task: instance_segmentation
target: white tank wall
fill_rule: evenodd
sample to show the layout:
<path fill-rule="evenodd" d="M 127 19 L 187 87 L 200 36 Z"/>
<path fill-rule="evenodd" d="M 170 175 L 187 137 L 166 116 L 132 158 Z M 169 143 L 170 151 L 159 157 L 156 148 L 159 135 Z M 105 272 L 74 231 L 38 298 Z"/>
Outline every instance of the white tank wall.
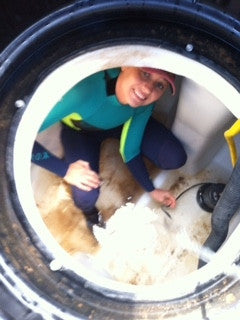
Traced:
<path fill-rule="evenodd" d="M 183 168 L 183 172 L 193 175 L 206 168 L 215 155 L 224 145 L 226 143 L 223 134 L 226 129 L 228 129 L 235 120 L 231 112 L 215 97 L 203 87 L 191 80 L 186 78 L 184 78 L 182 82 L 182 86 L 179 98 L 179 102 L 175 118 L 172 129 L 175 134 L 183 143 L 188 156 L 187 162 Z M 207 78 L 206 80 L 206 87 L 207 85 Z"/>

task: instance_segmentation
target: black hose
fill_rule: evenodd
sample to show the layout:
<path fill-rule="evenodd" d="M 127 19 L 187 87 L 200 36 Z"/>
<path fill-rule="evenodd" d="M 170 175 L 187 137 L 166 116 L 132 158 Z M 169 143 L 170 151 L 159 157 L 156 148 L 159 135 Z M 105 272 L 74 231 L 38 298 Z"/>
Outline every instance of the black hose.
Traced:
<path fill-rule="evenodd" d="M 225 240 L 228 234 L 229 224 L 231 219 L 238 209 L 240 205 L 240 159 L 238 159 L 237 163 L 233 170 L 229 180 L 224 189 L 213 211 L 211 219 L 211 232 L 207 239 L 203 245 L 203 248 L 207 248 L 215 252 L 217 251 Z M 198 268 L 200 268 L 207 263 L 199 258 Z M 200 255 L 201 258 L 201 252 Z"/>
<path fill-rule="evenodd" d="M 211 182 L 199 182 L 201 183 L 197 183 L 193 185 L 192 185 L 186 189 L 181 192 L 176 198 L 177 201 L 180 197 L 181 197 L 188 191 L 198 186 L 199 186 L 207 184 L 214 184 Z M 166 210 L 164 206 L 161 206 L 161 210 L 168 216 L 168 218 L 172 219 L 172 217 L 168 211 Z"/>

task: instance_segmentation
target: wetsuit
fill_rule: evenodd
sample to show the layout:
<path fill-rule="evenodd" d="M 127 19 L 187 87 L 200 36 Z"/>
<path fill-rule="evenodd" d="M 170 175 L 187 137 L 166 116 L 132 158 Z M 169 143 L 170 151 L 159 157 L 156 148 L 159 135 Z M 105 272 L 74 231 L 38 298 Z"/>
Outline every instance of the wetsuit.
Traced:
<path fill-rule="evenodd" d="M 136 108 L 120 104 L 115 95 L 115 85 L 120 69 L 111 69 L 111 70 L 99 72 L 86 78 L 77 84 L 61 98 L 48 115 L 41 127 L 40 131 L 45 130 L 57 122 L 62 121 L 61 141 L 62 141 L 65 153 L 64 159 L 59 159 L 46 150 L 43 146 L 36 142 L 33 147 L 32 162 L 49 170 L 62 177 L 64 177 L 68 169 L 69 164 L 80 159 L 88 161 L 92 169 L 98 172 L 99 168 L 100 147 L 103 140 L 110 137 L 120 138 L 120 152 L 124 162 L 125 162 L 135 178 L 147 192 L 154 190 L 153 184 L 149 177 L 148 173 L 142 158 L 142 155 L 146 156 L 162 169 L 172 169 L 177 168 L 184 164 L 186 160 L 186 155 L 179 141 L 175 138 L 171 132 L 150 117 L 153 110 L 153 105 Z M 91 212 L 99 195 L 99 189 L 94 189 L 88 192 L 81 190 L 76 187 L 72 187 L 75 204 L 86 212 Z"/>

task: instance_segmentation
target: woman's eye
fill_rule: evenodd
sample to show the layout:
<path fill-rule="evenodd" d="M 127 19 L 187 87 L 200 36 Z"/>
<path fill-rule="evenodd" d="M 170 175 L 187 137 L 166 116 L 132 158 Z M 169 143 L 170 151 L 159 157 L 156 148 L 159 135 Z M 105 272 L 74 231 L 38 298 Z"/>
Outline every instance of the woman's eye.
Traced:
<path fill-rule="evenodd" d="M 145 79 L 148 79 L 150 77 L 150 73 L 143 71 L 142 74 Z"/>
<path fill-rule="evenodd" d="M 164 87 L 163 83 L 159 82 L 158 82 L 156 86 L 158 89 L 163 90 L 164 88 Z"/>

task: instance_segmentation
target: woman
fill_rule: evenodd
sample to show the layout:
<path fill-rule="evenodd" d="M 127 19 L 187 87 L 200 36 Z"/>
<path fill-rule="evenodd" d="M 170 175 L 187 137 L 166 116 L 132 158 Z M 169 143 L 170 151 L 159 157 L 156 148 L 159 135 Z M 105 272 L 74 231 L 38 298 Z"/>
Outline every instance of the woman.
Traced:
<path fill-rule="evenodd" d="M 77 84 L 69 91 L 64 96 L 54 107 L 45 120 L 40 130 L 44 130 L 57 122 L 62 121 L 61 138 L 65 153 L 65 159 L 60 159 L 54 156 L 38 143 L 34 143 L 32 161 L 62 177 L 68 183 L 72 186 L 73 197 L 75 204 L 83 210 L 88 221 L 98 223 L 98 211 L 95 207 L 99 194 L 101 180 L 99 176 L 99 167 L 100 147 L 103 140 L 110 137 L 120 138 L 120 151 L 122 158 L 135 178 L 154 200 L 166 206 L 174 208 L 176 204 L 176 198 L 168 191 L 155 188 L 149 176 L 142 157 L 145 156 L 152 161 L 161 169 L 177 169 L 186 162 L 186 153 L 177 138 L 167 129 L 151 117 L 154 106 L 154 102 L 161 98 L 170 85 L 173 95 L 175 91 L 175 76 L 163 70 L 151 68 L 123 67 L 99 72 L 88 77 Z"/>

